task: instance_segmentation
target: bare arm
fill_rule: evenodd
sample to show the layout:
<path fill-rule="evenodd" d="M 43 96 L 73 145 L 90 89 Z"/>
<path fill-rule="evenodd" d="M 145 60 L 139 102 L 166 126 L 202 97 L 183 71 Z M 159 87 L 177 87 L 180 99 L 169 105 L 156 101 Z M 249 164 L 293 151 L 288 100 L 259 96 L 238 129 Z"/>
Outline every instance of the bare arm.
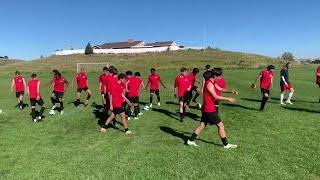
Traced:
<path fill-rule="evenodd" d="M 257 78 L 254 83 L 255 83 L 259 80 L 261 79 L 262 75 L 260 74 Z"/>
<path fill-rule="evenodd" d="M 12 80 L 11 88 L 10 92 L 11 90 L 12 92 L 15 85 L 15 82 L 13 78 Z"/>
<path fill-rule="evenodd" d="M 284 77 L 285 76 L 281 76 L 282 81 L 287 85 L 288 85 Z"/>
<path fill-rule="evenodd" d="M 37 92 L 38 92 L 37 96 L 37 100 L 41 99 L 40 98 L 40 80 L 37 85 Z"/>
<path fill-rule="evenodd" d="M 225 93 L 229 93 L 238 94 L 238 91 L 236 90 L 230 90 L 223 88 L 222 89 L 219 85 L 215 84 L 215 88 L 219 91 Z"/>
<path fill-rule="evenodd" d="M 43 87 L 46 87 L 54 83 L 54 80 L 52 80 Z"/>
<path fill-rule="evenodd" d="M 161 78 L 159 81 L 161 85 L 165 88 L 166 88 L 166 87 L 162 81 Z"/>
<path fill-rule="evenodd" d="M 142 81 L 140 85 L 140 90 L 141 92 L 144 88 L 145 87 L 143 81 Z"/>
<path fill-rule="evenodd" d="M 211 95 L 217 100 L 221 100 L 228 101 L 231 103 L 235 103 L 235 99 L 230 97 L 225 97 L 217 95 L 215 91 L 215 87 L 214 85 L 210 83 L 209 85 L 208 83 L 208 90 Z"/>
<path fill-rule="evenodd" d="M 23 82 L 25 89 L 27 88 L 24 77 L 23 79 Z"/>

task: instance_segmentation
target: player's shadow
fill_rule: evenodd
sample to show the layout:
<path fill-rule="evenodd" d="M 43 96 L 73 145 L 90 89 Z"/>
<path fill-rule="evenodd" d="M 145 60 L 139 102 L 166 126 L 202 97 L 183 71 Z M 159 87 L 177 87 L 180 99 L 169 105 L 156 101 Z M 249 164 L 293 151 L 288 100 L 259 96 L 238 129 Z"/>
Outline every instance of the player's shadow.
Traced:
<path fill-rule="evenodd" d="M 186 112 L 185 115 L 185 116 L 190 118 L 194 120 L 195 121 L 200 121 L 200 118 L 202 118 L 198 115 L 194 113 L 190 112 Z M 176 111 L 177 114 L 179 114 L 179 111 Z"/>
<path fill-rule="evenodd" d="M 312 101 L 298 100 L 292 100 L 292 102 L 296 102 L 307 103 L 315 104 L 319 104 L 319 101 L 315 102 L 317 101 L 313 101 L 312 103 Z M 270 98 L 277 101 L 280 101 L 280 98 Z M 285 100 L 287 100 L 286 98 Z"/>
<path fill-rule="evenodd" d="M 169 117 L 170 118 L 177 120 L 179 120 L 179 118 L 177 118 L 176 113 L 173 113 L 167 110 L 163 109 L 152 108 L 153 111 L 161 113 Z"/>
<path fill-rule="evenodd" d="M 81 105 L 85 105 L 85 103 L 81 101 L 78 105 L 77 101 L 70 101 L 72 102 L 68 102 L 68 105 L 72 104 L 76 107 L 80 106 Z"/>
<path fill-rule="evenodd" d="M 240 108 L 248 110 L 252 110 L 255 111 L 259 109 L 254 108 L 241 105 L 237 104 L 223 104 L 223 106 L 225 106 L 233 108 Z"/>
<path fill-rule="evenodd" d="M 320 113 L 320 111 L 313 110 L 304 108 L 299 108 L 293 107 L 283 106 L 283 108 L 289 110 L 302 112 L 315 113 Z"/>
<path fill-rule="evenodd" d="M 171 101 L 166 101 L 166 104 L 169 105 L 181 105 L 179 103 Z"/>
<path fill-rule="evenodd" d="M 162 130 L 162 131 L 175 137 L 177 137 L 183 140 L 185 145 L 187 145 L 187 141 L 191 135 L 192 133 L 180 131 L 173 129 L 169 127 L 164 126 L 160 126 L 160 130 Z M 202 139 L 197 139 L 197 140 L 205 143 L 212 144 L 218 146 L 222 146 L 222 145 L 212 142 L 207 141 Z"/>
<path fill-rule="evenodd" d="M 100 127 L 102 127 L 105 123 L 109 115 L 107 111 L 106 111 L 102 105 L 99 105 L 94 102 L 92 104 L 93 110 L 92 114 L 93 113 L 97 121 L 97 125 Z M 111 125 L 108 126 L 110 127 L 117 130 L 121 131 L 123 130 L 121 130 L 115 126 L 111 124 Z M 117 121 L 115 122 L 121 125 L 123 124 Z"/>
<path fill-rule="evenodd" d="M 147 102 L 139 102 L 141 103 L 139 104 L 144 106 L 148 104 Z"/>
<path fill-rule="evenodd" d="M 24 108 L 29 107 L 29 104 L 27 104 L 23 103 L 22 108 L 22 109 L 26 109 Z M 17 108 L 21 105 L 18 104 L 13 108 Z"/>
<path fill-rule="evenodd" d="M 42 115 L 41 118 L 41 120 L 37 120 L 37 122 L 39 122 L 43 121 L 46 116 Z M 38 116 L 39 118 L 40 112 L 39 111 L 34 112 L 37 114 L 35 114 L 37 118 Z M 30 116 L 32 116 L 32 113 L 30 113 Z"/>
<path fill-rule="evenodd" d="M 241 98 L 241 100 L 253 102 L 257 102 L 261 103 L 261 100 L 257 99 L 245 98 Z M 275 104 L 277 103 L 269 100 L 268 103 Z M 271 99 L 273 99 L 272 97 Z"/>

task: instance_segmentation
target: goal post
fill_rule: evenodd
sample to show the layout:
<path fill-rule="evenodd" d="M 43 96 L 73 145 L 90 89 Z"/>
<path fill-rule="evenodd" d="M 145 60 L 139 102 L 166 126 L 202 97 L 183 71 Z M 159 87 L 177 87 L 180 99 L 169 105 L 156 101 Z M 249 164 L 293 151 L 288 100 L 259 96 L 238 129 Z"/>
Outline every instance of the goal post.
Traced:
<path fill-rule="evenodd" d="M 103 67 L 109 67 L 109 64 L 107 63 L 77 63 L 76 66 L 77 66 L 76 69 L 77 73 L 79 73 L 81 69 L 82 68 L 86 69 L 87 72 L 93 71 L 91 72 L 97 72 L 102 71 Z"/>

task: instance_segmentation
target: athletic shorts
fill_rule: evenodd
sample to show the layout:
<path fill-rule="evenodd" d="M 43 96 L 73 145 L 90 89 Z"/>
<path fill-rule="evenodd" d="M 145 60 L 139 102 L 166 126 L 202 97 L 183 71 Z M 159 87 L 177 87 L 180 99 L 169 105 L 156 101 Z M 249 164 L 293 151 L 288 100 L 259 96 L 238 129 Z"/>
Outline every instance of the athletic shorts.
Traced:
<path fill-rule="evenodd" d="M 139 100 L 139 96 L 134 96 L 136 97 L 128 97 L 128 100 L 132 103 L 139 103 L 140 101 Z"/>
<path fill-rule="evenodd" d="M 263 95 L 266 94 L 270 95 L 270 90 L 261 88 L 261 92 Z"/>
<path fill-rule="evenodd" d="M 186 91 L 184 94 L 184 96 L 179 96 L 179 102 L 184 102 L 184 103 L 188 101 L 191 97 L 190 98 L 191 95 L 189 91 Z"/>
<path fill-rule="evenodd" d="M 221 121 L 220 117 L 218 113 L 219 112 L 214 112 L 210 113 L 202 112 L 201 122 L 205 123 L 205 125 L 209 124 L 210 125 L 216 125 L 220 123 Z"/>
<path fill-rule="evenodd" d="M 80 93 L 83 91 L 87 92 L 86 91 L 90 88 L 86 87 L 84 88 L 77 88 L 77 92 Z"/>
<path fill-rule="evenodd" d="M 64 93 L 62 92 L 53 91 L 52 94 L 54 94 L 57 99 L 62 99 L 64 95 Z"/>
<path fill-rule="evenodd" d="M 42 98 L 39 99 L 39 100 L 32 98 L 30 100 L 31 106 L 36 106 L 38 103 L 39 106 L 43 106 L 44 104 L 44 102 Z"/>
<path fill-rule="evenodd" d="M 24 91 L 19 91 L 21 92 L 16 92 L 16 98 L 18 98 L 22 95 L 23 96 L 24 95 Z"/>
<path fill-rule="evenodd" d="M 288 90 L 289 90 L 294 87 L 292 85 L 290 82 L 288 85 L 283 84 L 282 86 L 281 84 L 281 90 L 282 92 Z"/>
<path fill-rule="evenodd" d="M 197 92 L 198 87 L 197 86 L 193 86 L 190 91 L 190 92 L 195 91 Z"/>
<path fill-rule="evenodd" d="M 112 112 L 116 115 L 119 114 L 124 113 L 122 112 L 126 112 L 125 111 L 124 107 L 119 107 L 121 108 L 114 108 Z"/>
<path fill-rule="evenodd" d="M 159 95 L 160 91 L 158 90 L 150 90 L 150 94 L 154 94 Z"/>

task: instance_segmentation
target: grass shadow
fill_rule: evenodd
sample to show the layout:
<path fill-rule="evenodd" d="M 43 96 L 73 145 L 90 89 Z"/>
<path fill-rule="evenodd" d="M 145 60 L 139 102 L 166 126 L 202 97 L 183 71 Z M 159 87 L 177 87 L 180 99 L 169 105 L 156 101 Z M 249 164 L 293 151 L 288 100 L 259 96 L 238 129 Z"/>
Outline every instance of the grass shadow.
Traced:
<path fill-rule="evenodd" d="M 257 99 L 245 98 L 241 98 L 241 100 L 253 102 L 257 102 L 261 103 L 261 100 Z M 268 103 L 275 104 L 276 104 L 276 102 L 268 101 Z M 271 99 L 273 99 L 272 97 Z"/>
<path fill-rule="evenodd" d="M 313 110 L 304 108 L 299 108 L 291 107 L 283 106 L 283 108 L 289 110 L 302 112 L 313 113 L 320 113 L 320 111 Z"/>
<path fill-rule="evenodd" d="M 176 114 L 164 109 L 162 109 L 152 108 L 153 111 L 161 113 L 171 118 L 176 120 L 180 120 L 176 115 Z"/>
<path fill-rule="evenodd" d="M 223 106 L 232 107 L 236 108 L 240 108 L 248 110 L 254 110 L 252 111 L 260 110 L 255 108 L 254 108 L 241 105 L 237 104 L 223 104 Z"/>

